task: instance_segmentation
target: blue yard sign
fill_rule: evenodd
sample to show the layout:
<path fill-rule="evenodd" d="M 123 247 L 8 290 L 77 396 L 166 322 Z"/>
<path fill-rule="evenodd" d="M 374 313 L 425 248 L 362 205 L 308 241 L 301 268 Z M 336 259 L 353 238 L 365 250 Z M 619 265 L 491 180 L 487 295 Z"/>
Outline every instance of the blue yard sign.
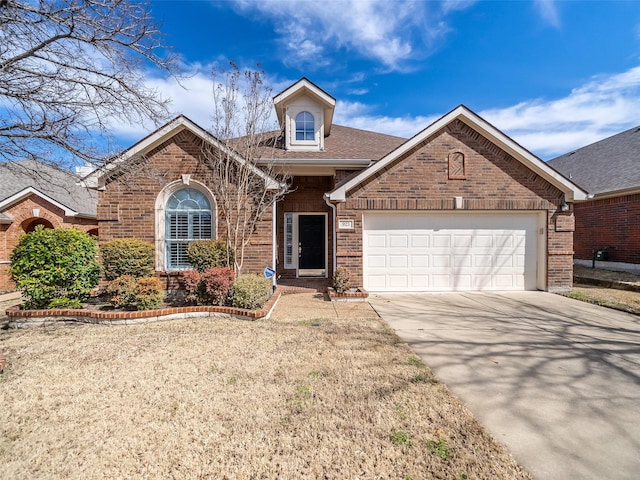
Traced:
<path fill-rule="evenodd" d="M 275 271 L 274 269 L 270 267 L 266 267 L 264 271 L 264 274 L 265 278 L 269 279 L 274 277 L 275 273 Z"/>

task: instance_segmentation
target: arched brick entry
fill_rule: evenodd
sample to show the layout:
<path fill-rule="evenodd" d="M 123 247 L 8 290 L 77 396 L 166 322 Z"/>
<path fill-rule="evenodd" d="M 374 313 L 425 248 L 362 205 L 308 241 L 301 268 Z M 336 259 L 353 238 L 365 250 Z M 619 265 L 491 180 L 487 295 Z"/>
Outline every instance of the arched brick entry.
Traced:
<path fill-rule="evenodd" d="M 42 225 L 46 229 L 52 229 L 54 228 L 53 224 L 49 221 L 43 218 L 31 218 L 22 222 L 22 228 L 25 233 L 30 233 L 34 231 L 38 225 Z"/>

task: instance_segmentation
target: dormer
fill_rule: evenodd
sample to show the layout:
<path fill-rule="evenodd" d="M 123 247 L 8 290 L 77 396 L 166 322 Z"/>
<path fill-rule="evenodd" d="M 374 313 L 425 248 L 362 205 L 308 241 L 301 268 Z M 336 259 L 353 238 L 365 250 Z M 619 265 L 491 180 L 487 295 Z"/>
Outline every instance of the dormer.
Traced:
<path fill-rule="evenodd" d="M 285 149 L 295 151 L 324 151 L 324 138 L 330 134 L 335 105 L 335 99 L 310 81 L 304 77 L 274 97 L 274 103 L 278 119 L 285 136 Z"/>

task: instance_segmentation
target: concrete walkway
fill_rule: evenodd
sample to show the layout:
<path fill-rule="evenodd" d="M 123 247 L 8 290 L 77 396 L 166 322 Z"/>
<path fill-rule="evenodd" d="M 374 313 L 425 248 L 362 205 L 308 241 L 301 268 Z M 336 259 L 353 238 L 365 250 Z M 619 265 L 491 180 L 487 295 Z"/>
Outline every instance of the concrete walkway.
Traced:
<path fill-rule="evenodd" d="M 640 317 L 596 306 L 544 292 L 516 292 L 512 293 L 472 293 L 371 295 L 369 299 L 374 308 L 472 411 L 497 439 L 505 444 L 519 462 L 537 479 L 640 479 Z"/>

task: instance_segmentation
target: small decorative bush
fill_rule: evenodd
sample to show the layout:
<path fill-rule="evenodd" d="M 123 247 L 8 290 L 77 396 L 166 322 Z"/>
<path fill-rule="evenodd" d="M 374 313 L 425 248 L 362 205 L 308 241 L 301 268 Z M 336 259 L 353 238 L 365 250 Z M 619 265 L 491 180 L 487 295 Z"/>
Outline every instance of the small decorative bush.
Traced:
<path fill-rule="evenodd" d="M 109 282 L 106 290 L 110 298 L 110 302 L 115 308 L 146 310 L 155 309 L 161 307 L 164 297 L 161 281 L 154 277 L 150 277 L 136 278 L 130 275 L 123 275 Z"/>
<path fill-rule="evenodd" d="M 76 229 L 45 229 L 38 226 L 35 231 L 21 237 L 11 256 L 11 274 L 13 280 L 25 299 L 24 307 L 30 309 L 45 308 L 78 308 L 98 283 L 100 268 L 96 261 L 97 247 L 96 240 L 86 233 Z"/>
<path fill-rule="evenodd" d="M 212 267 L 201 273 L 201 282 L 203 286 L 205 296 L 205 300 L 208 304 L 215 305 L 226 305 L 229 298 L 229 294 L 235 278 L 235 274 L 233 270 L 227 267 Z"/>
<path fill-rule="evenodd" d="M 232 306 L 240 308 L 255 309 L 262 307 L 269 298 L 271 294 L 271 288 L 272 284 L 270 280 L 255 274 L 243 274 L 238 276 L 233 286 Z"/>
<path fill-rule="evenodd" d="M 139 278 L 136 285 L 135 296 L 136 305 L 138 310 L 147 310 L 156 309 L 161 307 L 164 299 L 164 294 L 161 281 L 155 277 L 146 277 L 144 278 Z"/>
<path fill-rule="evenodd" d="M 154 261 L 155 251 L 154 247 L 151 243 L 131 238 L 126 239 L 124 238 L 109 241 L 101 245 L 100 249 L 102 260 L 102 267 L 104 278 L 108 281 L 113 280 L 123 275 L 129 275 L 137 278 L 144 277 L 151 277 L 155 274 Z"/>
<path fill-rule="evenodd" d="M 200 303 L 200 301 L 203 297 L 204 293 L 200 279 L 200 273 L 194 270 L 186 270 L 181 272 L 185 293 L 185 301 L 192 303 Z"/>
<path fill-rule="evenodd" d="M 117 308 L 125 308 L 129 309 L 135 307 L 136 287 L 136 278 L 130 275 L 122 275 L 117 278 L 112 280 L 107 284 L 106 291 L 109 296 L 109 300 L 112 305 Z"/>
<path fill-rule="evenodd" d="M 343 293 L 349 290 L 350 286 L 350 275 L 348 270 L 344 267 L 338 267 L 335 271 L 332 280 L 332 286 L 337 293 Z"/>
<path fill-rule="evenodd" d="M 199 272 L 203 272 L 208 269 L 214 267 L 232 267 L 234 264 L 234 254 L 231 248 L 227 246 L 226 242 L 215 240 L 204 240 L 191 243 L 187 249 L 187 258 L 190 265 Z"/>
<path fill-rule="evenodd" d="M 182 272 L 184 286 L 186 294 L 186 301 L 193 302 L 202 305 L 227 305 L 229 300 L 230 293 L 235 277 L 233 270 L 227 267 L 212 267 L 201 273 L 194 270 L 190 270 Z"/>

